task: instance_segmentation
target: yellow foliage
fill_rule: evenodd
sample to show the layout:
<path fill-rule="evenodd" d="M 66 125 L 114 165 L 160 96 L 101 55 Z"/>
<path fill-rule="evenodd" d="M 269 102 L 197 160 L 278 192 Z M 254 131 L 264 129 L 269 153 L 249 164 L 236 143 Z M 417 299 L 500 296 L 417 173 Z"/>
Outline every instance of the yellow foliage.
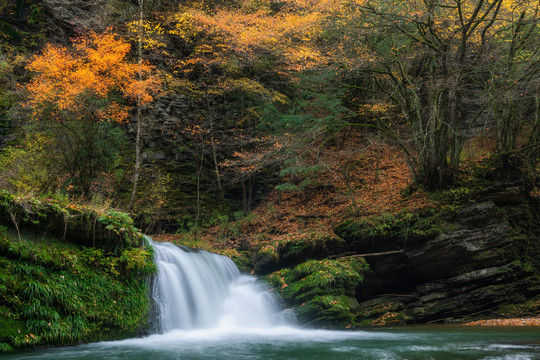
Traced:
<path fill-rule="evenodd" d="M 165 46 L 165 44 L 162 40 L 163 35 L 165 34 L 165 30 L 163 28 L 159 23 L 150 21 L 143 21 L 142 26 L 140 20 L 136 20 L 127 24 L 128 29 L 131 36 L 132 40 L 136 40 L 141 39 L 143 49 L 153 49 L 160 48 Z"/>
<path fill-rule="evenodd" d="M 320 60 L 321 56 L 315 46 L 300 45 L 302 42 L 306 44 L 313 40 L 320 29 L 321 13 L 314 11 L 307 12 L 302 14 L 293 12 L 285 11 L 273 14 L 263 9 L 249 12 L 225 9 L 220 9 L 211 13 L 191 8 L 175 16 L 175 29 L 170 32 L 189 42 L 194 40 L 199 34 L 205 34 L 214 38 L 216 43 L 222 43 L 221 47 L 207 45 L 207 51 L 214 53 L 221 51 L 232 51 L 239 54 L 250 55 L 260 49 L 269 49 L 285 56 L 291 64 L 299 64 L 308 61 Z M 199 52 L 205 52 L 201 48 Z"/>

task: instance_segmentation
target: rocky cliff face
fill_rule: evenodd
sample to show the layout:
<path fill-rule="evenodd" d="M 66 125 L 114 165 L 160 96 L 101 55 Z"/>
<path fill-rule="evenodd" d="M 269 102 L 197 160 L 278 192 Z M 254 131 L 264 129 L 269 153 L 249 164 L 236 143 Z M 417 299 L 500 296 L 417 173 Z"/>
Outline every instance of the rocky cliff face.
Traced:
<path fill-rule="evenodd" d="M 340 257 L 355 257 L 361 254 L 372 254 L 365 257 L 370 268 L 363 273 L 363 281 L 357 286 L 354 307 L 346 310 L 356 314 L 355 321 L 360 326 L 413 323 L 462 321 L 484 317 L 494 317 L 536 314 L 539 307 L 535 301 L 540 294 L 540 252 L 537 245 L 540 240 L 540 202 L 529 196 L 531 188 L 515 174 L 505 179 L 493 181 L 490 186 L 469 194 L 465 206 L 448 206 L 444 212 L 433 212 L 405 217 L 389 217 L 375 221 L 353 219 L 337 227 L 335 231 L 345 241 L 338 246 L 324 247 L 320 255 L 309 254 L 309 258 Z M 273 271 L 275 267 L 290 267 L 290 257 L 281 264 L 279 259 L 268 265 L 264 256 L 258 256 L 255 270 L 261 273 Z M 307 260 L 302 257 L 297 259 L 298 263 Z"/>
<path fill-rule="evenodd" d="M 439 223 L 440 233 L 434 236 L 412 236 L 405 239 L 392 237 L 386 239 L 386 247 L 380 250 L 402 250 L 387 255 L 365 257 L 370 266 L 363 283 L 357 288 L 357 297 L 361 310 L 357 319 L 360 324 L 377 324 L 383 321 L 382 317 L 394 314 L 385 322 L 425 322 L 458 320 L 478 316 L 500 316 L 505 305 L 522 304 L 540 294 L 540 282 L 538 277 L 539 261 L 537 245 L 540 239 L 539 228 L 539 202 L 529 198 L 530 189 L 523 181 L 517 180 L 512 181 L 504 180 L 473 194 L 471 203 L 456 210 L 454 214 L 432 216 L 429 220 Z M 350 231 L 351 223 L 337 230 L 348 243 L 349 249 L 359 253 L 374 252 L 367 239 Z"/>
<path fill-rule="evenodd" d="M 43 0 L 43 8 L 46 12 L 48 21 L 47 22 L 48 36 L 56 41 L 65 42 L 71 37 L 79 33 L 90 29 L 98 31 L 102 31 L 110 27 L 115 23 L 131 21 L 135 16 L 137 10 L 133 3 L 123 0 L 96 0 L 92 1 L 80 0 Z"/>
<path fill-rule="evenodd" d="M 160 97 L 156 102 L 151 112 L 145 119 L 143 135 L 145 146 L 146 146 L 144 155 L 145 161 L 160 161 L 168 163 L 179 164 L 189 156 L 182 150 L 182 144 L 188 143 L 191 140 L 182 136 L 182 131 L 190 120 L 192 120 L 193 114 L 197 106 L 184 95 L 180 94 L 167 94 Z"/>

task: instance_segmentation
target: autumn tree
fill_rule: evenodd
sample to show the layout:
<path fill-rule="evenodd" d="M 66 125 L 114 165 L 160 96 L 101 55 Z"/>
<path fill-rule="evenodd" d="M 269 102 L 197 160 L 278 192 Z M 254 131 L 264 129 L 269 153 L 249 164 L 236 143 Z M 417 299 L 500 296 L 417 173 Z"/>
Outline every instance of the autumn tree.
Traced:
<path fill-rule="evenodd" d="M 263 10 L 247 13 L 242 9 L 228 9 L 224 7 L 218 7 L 211 11 L 184 8 L 171 19 L 175 29 L 169 33 L 178 41 L 182 42 L 189 52 L 188 56 L 179 60 L 177 64 L 178 76 L 183 78 L 180 83 L 181 91 L 199 104 L 196 116 L 197 126 L 204 135 L 204 139 L 199 139 L 195 141 L 207 142 L 208 146 L 198 146 L 207 151 L 215 180 L 214 186 L 223 203 L 226 184 L 242 184 L 242 197 L 247 198 L 252 177 L 242 178 L 228 172 L 224 178 L 220 164 L 227 160 L 234 152 L 241 150 L 259 136 L 257 128 L 267 107 L 283 105 L 288 100 L 284 92 L 285 85 L 289 80 L 282 65 L 286 64 L 282 53 L 276 49 L 278 29 L 283 29 L 286 24 L 280 16 L 279 24 L 270 22 L 271 15 Z M 267 31 L 272 23 L 278 28 Z M 191 123 L 185 129 L 193 128 Z"/>
<path fill-rule="evenodd" d="M 126 59 L 131 46 L 113 33 L 109 31 L 102 34 L 92 33 L 74 40 L 72 49 L 48 44 L 42 53 L 34 57 L 28 68 L 36 74 L 26 88 L 28 92 L 28 106 L 32 109 L 33 123 L 37 126 L 52 131 L 63 158 L 65 168 L 68 174 L 68 182 L 79 187 L 82 194 L 87 194 L 93 181 L 99 173 L 105 169 L 113 154 L 118 152 L 118 144 L 114 137 L 114 124 L 124 124 L 129 116 L 130 104 L 137 99 L 142 103 L 148 103 L 153 99 L 151 94 L 157 87 L 158 82 L 151 74 L 151 67 L 144 64 L 132 64 Z"/>
<path fill-rule="evenodd" d="M 524 4 L 503 3 L 501 6 L 505 23 L 493 36 L 490 44 L 483 43 L 484 52 L 490 59 L 486 74 L 486 80 L 483 84 L 483 89 L 489 102 L 489 112 L 495 130 L 496 146 L 496 151 L 503 162 L 507 161 L 511 155 L 518 155 L 523 157 L 527 162 L 532 173 L 536 173 L 536 166 L 540 158 L 540 50 L 537 45 L 540 41 L 540 33 L 539 29 L 540 19 L 540 3 L 531 3 Z"/>
<path fill-rule="evenodd" d="M 415 182 L 430 187 L 439 187 L 452 182 L 458 170 L 462 148 L 471 128 L 477 125 L 488 112 L 491 102 L 481 85 L 488 81 L 490 69 L 501 47 L 506 47 L 503 38 L 511 39 L 514 34 L 521 50 L 531 46 L 533 38 L 526 34 L 528 30 L 535 31 L 538 4 L 505 0 L 491 0 L 468 1 L 464 0 L 426 1 L 413 0 L 401 1 L 379 0 L 351 6 L 342 20 L 350 24 L 352 18 L 356 22 L 355 35 L 356 48 L 365 55 L 357 67 L 365 76 L 358 84 L 370 98 L 361 109 L 370 113 L 379 120 L 378 125 L 399 142 L 407 155 Z M 504 57 L 505 64 L 510 65 L 512 54 Z M 408 128 L 410 137 L 403 136 L 403 125 Z M 341 29 L 350 35 L 350 29 Z M 508 75 L 500 73 L 503 78 L 508 79 Z"/>

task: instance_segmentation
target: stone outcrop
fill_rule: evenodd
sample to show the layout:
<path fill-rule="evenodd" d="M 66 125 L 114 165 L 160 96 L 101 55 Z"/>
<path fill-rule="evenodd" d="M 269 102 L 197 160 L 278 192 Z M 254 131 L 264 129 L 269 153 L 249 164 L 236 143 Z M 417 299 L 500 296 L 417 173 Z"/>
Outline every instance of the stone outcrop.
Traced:
<path fill-rule="evenodd" d="M 358 306 L 355 296 L 355 287 L 362 279 L 362 274 L 367 266 L 362 258 L 344 258 L 336 260 L 327 259 L 321 260 L 308 260 L 297 266 L 276 271 L 266 277 L 268 281 L 273 287 L 273 291 L 278 293 L 293 310 L 299 321 L 310 326 L 337 328 L 350 327 L 354 320 Z"/>
<path fill-rule="evenodd" d="M 431 216 L 430 221 L 437 222 L 441 230 L 440 234 L 428 237 L 412 236 L 405 239 L 386 237 L 385 246 L 377 250 L 398 249 L 402 251 L 386 255 L 366 257 L 370 267 L 363 282 L 357 289 L 357 296 L 362 310 L 356 320 L 363 325 L 381 324 L 381 317 L 386 316 L 386 323 L 406 323 L 444 321 L 456 321 L 477 316 L 496 316 L 503 305 L 522 304 L 540 294 L 540 282 L 537 275 L 540 265 L 537 246 L 539 240 L 538 203 L 528 197 L 531 189 L 522 181 L 503 182 L 497 183 L 474 194 L 471 203 L 456 210 L 454 214 Z M 340 234 L 355 252 L 366 253 L 374 252 L 364 238 L 358 237 L 342 228 Z M 388 313 L 395 314 L 389 320 Z"/>
<path fill-rule="evenodd" d="M 262 274 L 285 268 L 268 276 L 283 279 L 288 270 L 308 259 L 321 259 L 328 258 L 355 259 L 363 253 L 369 266 L 362 274 L 363 279 L 357 287 L 354 302 L 340 304 L 345 314 L 355 314 L 353 324 L 368 326 L 414 323 L 467 321 L 485 317 L 537 315 L 540 306 L 540 273 L 540 250 L 537 245 L 540 240 L 540 201 L 530 197 L 531 188 L 515 173 L 475 192 L 470 192 L 469 197 L 460 206 L 451 203 L 440 211 L 394 216 L 382 216 L 378 219 L 352 219 L 338 226 L 335 231 L 343 242 L 335 241 L 329 246 L 296 248 L 298 244 L 274 248 L 274 252 L 259 252 L 255 258 L 255 272 Z M 292 276 L 288 282 L 276 287 L 292 307 L 310 301 L 303 296 L 300 302 L 289 290 L 306 279 L 295 280 Z M 316 310 L 311 319 L 309 312 L 303 312 L 301 318 L 305 322 L 316 321 L 319 326 L 324 326 L 324 315 Z M 329 322 L 326 326 L 335 327 L 336 323 Z M 290 249 L 297 249 L 288 257 Z"/>
<path fill-rule="evenodd" d="M 273 245 L 261 248 L 258 252 L 254 254 L 253 263 L 253 271 L 259 275 L 265 275 L 283 268 L 293 266 L 304 262 L 311 259 L 316 259 L 318 260 L 330 257 L 331 255 L 344 249 L 345 242 L 340 238 L 334 235 L 322 236 L 317 237 L 307 233 L 304 236 L 286 240 Z"/>
<path fill-rule="evenodd" d="M 95 0 L 91 1 L 83 0 L 43 0 L 43 10 L 46 12 L 48 21 L 47 27 L 48 31 L 48 38 L 61 42 L 66 42 L 73 36 L 89 30 L 103 31 L 111 26 L 116 22 L 127 22 L 132 20 L 137 12 L 136 4 L 123 0 Z"/>
<path fill-rule="evenodd" d="M 144 157 L 146 161 L 165 161 L 168 163 L 181 163 L 189 157 L 181 150 L 181 144 L 190 141 L 186 138 L 182 138 L 182 131 L 198 105 L 191 102 L 184 94 L 165 94 L 158 99 L 154 105 L 152 111 L 145 118 L 145 127 L 143 134 L 145 149 Z"/>
<path fill-rule="evenodd" d="M 142 234 L 133 226 L 133 221 L 128 214 L 111 210 L 103 211 L 81 206 L 76 207 L 71 204 L 63 204 L 53 200 L 44 198 L 38 199 L 16 197 L 6 191 L 0 191 L 0 226 L 4 225 L 17 231 L 22 228 L 46 235 L 53 236 L 81 246 L 101 248 L 106 251 L 117 253 L 126 248 L 137 247 L 142 243 Z"/>

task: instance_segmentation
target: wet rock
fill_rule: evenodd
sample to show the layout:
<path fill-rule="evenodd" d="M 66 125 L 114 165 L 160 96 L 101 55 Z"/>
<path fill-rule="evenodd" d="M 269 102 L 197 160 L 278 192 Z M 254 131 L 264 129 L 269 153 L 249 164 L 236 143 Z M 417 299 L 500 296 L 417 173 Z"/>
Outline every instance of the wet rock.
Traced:
<path fill-rule="evenodd" d="M 388 292 L 384 280 L 376 273 L 369 267 L 364 274 L 364 278 L 362 282 L 357 289 L 357 298 L 361 301 L 375 297 L 379 294 L 383 294 Z"/>
<path fill-rule="evenodd" d="M 406 304 L 410 299 L 399 297 L 381 297 L 360 303 L 360 310 L 358 311 L 356 320 L 359 326 L 377 326 L 400 325 L 410 323 L 413 319 L 406 309 Z"/>
<path fill-rule="evenodd" d="M 538 203 L 528 196 L 530 189 L 523 181 L 510 178 L 497 182 L 473 195 L 476 202 L 464 206 L 451 215 L 438 218 L 441 233 L 430 236 L 414 236 L 414 232 L 409 232 L 401 246 L 395 234 L 403 235 L 405 233 L 387 232 L 390 238 L 378 246 L 375 250 L 390 250 L 392 241 L 403 252 L 381 256 L 366 257 L 370 267 L 363 284 L 357 289 L 357 297 L 360 301 L 359 323 L 381 324 L 384 314 L 383 310 L 374 315 L 376 309 L 393 309 L 385 311 L 393 314 L 402 312 L 406 313 L 405 322 L 456 321 L 469 317 L 481 316 L 509 304 L 519 304 L 540 295 L 540 283 L 539 279 L 540 257 L 537 245 L 540 240 L 539 219 L 540 208 Z M 339 228 L 350 247 L 369 253 L 372 237 L 352 226 L 350 222 Z M 387 294 L 401 295 L 404 308 L 396 307 L 396 298 L 389 298 Z M 417 298 L 414 302 L 404 300 L 407 296 Z M 369 301 L 376 301 L 376 307 Z"/>
<path fill-rule="evenodd" d="M 279 267 L 278 259 L 271 254 L 259 252 L 255 256 L 253 270 L 255 274 L 261 275 L 265 275 L 277 270 L 281 267 Z"/>
<path fill-rule="evenodd" d="M 411 306 L 408 310 L 408 314 L 409 313 L 411 317 L 417 321 L 421 321 L 425 316 L 426 311 L 425 310 L 425 309 L 421 304 L 421 303 L 415 303 L 415 305 L 418 304 L 421 306 Z"/>

